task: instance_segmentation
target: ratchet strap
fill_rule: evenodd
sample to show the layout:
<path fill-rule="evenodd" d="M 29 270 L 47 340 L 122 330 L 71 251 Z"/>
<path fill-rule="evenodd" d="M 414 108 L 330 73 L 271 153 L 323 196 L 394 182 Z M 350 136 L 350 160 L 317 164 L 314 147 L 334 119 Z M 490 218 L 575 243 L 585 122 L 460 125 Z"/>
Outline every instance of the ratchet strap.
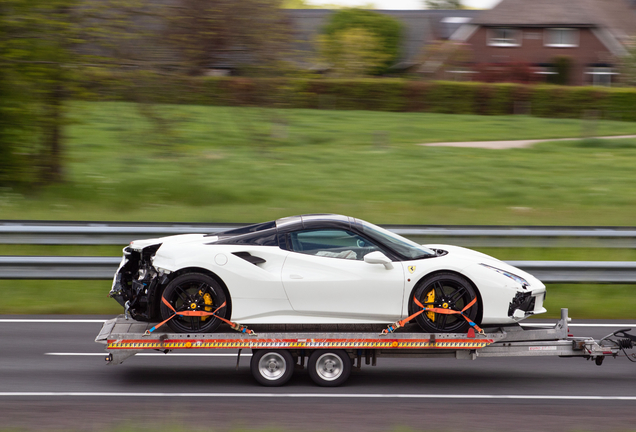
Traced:
<path fill-rule="evenodd" d="M 388 326 L 388 328 L 382 331 L 381 335 L 386 335 L 393 332 L 399 328 L 405 325 L 415 317 L 425 312 L 430 312 L 448 315 L 461 315 L 469 324 L 472 327 L 480 334 L 484 334 L 484 331 L 474 322 L 463 313 L 471 308 L 477 302 L 477 298 L 475 298 L 462 309 L 461 311 L 443 308 L 432 308 L 424 306 L 415 296 L 413 299 L 417 306 L 421 307 L 422 309 L 408 317 L 402 320 Z"/>
<path fill-rule="evenodd" d="M 148 335 L 169 321 L 176 316 L 184 316 L 195 317 L 212 316 L 226 323 L 234 330 L 243 333 L 256 336 L 256 333 L 248 328 L 237 323 L 232 322 L 224 318 L 217 315 L 216 314 L 219 310 L 226 306 L 226 302 L 225 302 L 212 312 L 193 310 L 188 310 L 177 312 L 171 304 L 162 296 L 162 302 L 174 313 L 170 317 L 146 331 L 144 335 Z"/>

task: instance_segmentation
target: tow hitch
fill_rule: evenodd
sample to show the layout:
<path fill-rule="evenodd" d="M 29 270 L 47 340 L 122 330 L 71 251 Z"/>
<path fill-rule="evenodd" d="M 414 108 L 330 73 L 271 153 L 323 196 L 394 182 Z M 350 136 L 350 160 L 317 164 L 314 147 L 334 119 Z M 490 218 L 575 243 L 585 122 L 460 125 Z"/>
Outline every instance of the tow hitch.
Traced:
<path fill-rule="evenodd" d="M 630 362 L 636 362 L 636 354 L 628 354 L 625 350 L 634 348 L 634 342 L 636 342 L 636 336 L 626 333 L 632 330 L 629 328 L 616 331 L 606 336 L 599 341 L 599 343 L 604 345 L 603 342 L 606 341 L 613 344 L 607 348 L 613 348 L 623 352 Z M 596 364 L 601 365 L 604 357 L 596 357 Z M 617 352 L 613 354 L 616 356 Z"/>

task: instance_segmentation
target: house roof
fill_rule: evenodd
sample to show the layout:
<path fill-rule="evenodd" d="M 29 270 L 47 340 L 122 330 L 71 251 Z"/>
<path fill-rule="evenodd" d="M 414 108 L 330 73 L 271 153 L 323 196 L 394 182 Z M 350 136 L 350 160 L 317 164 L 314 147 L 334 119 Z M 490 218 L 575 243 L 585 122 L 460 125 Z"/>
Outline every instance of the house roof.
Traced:
<path fill-rule="evenodd" d="M 512 26 L 545 27 L 559 26 L 601 28 L 609 30 L 616 38 L 621 39 L 636 34 L 636 13 L 631 7 L 630 1 L 626 0 L 503 0 L 491 10 L 484 11 L 473 20 L 473 24 L 485 26 Z"/>

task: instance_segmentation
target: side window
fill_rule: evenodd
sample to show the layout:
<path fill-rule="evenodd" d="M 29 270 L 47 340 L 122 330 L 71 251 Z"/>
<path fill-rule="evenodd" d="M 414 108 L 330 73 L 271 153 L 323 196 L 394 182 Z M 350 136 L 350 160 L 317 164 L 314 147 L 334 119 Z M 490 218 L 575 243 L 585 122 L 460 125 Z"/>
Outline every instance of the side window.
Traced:
<path fill-rule="evenodd" d="M 366 254 L 378 250 L 378 248 L 367 240 L 349 231 L 333 229 L 334 230 L 311 230 L 295 232 L 290 234 L 291 245 L 294 252 L 325 257 L 355 260 L 363 260 Z"/>

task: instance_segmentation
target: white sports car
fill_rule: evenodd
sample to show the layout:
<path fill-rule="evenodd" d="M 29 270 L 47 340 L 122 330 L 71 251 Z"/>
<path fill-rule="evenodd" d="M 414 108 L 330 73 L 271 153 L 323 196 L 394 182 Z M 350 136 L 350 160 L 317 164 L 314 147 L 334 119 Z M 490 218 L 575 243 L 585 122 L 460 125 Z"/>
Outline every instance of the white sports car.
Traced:
<path fill-rule="evenodd" d="M 212 332 L 223 322 L 244 330 L 236 324 L 275 324 L 394 323 L 418 313 L 414 318 L 426 332 L 465 332 L 470 326 L 512 324 L 532 315 L 544 312 L 545 286 L 530 274 L 487 255 L 461 247 L 444 245 L 420 245 L 382 228 L 361 220 L 341 215 L 301 215 L 244 227 L 212 235 L 192 234 L 134 241 L 124 249 L 124 257 L 116 274 L 110 294 L 137 320 L 164 321 L 176 332 Z"/>

